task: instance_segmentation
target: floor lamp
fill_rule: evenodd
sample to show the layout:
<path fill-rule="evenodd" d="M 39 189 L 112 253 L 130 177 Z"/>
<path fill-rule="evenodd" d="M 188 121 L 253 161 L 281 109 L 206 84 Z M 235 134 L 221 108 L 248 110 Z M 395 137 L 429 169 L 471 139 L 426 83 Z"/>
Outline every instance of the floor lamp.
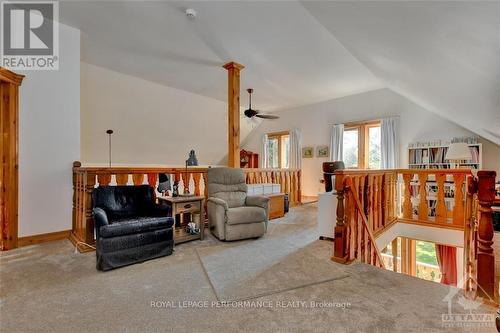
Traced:
<path fill-rule="evenodd" d="M 105 132 L 108 134 L 109 138 L 108 142 L 109 146 L 109 167 L 111 167 L 112 150 L 111 149 L 111 135 L 113 134 L 113 130 L 109 129 Z"/>

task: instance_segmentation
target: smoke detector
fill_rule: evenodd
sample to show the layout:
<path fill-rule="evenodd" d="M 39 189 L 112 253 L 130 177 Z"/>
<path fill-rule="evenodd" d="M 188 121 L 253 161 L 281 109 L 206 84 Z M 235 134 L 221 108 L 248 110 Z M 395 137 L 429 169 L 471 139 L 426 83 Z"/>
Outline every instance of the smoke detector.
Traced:
<path fill-rule="evenodd" d="M 190 19 L 192 19 L 196 18 L 197 14 L 195 10 L 191 8 L 187 8 L 185 12 L 187 17 Z"/>

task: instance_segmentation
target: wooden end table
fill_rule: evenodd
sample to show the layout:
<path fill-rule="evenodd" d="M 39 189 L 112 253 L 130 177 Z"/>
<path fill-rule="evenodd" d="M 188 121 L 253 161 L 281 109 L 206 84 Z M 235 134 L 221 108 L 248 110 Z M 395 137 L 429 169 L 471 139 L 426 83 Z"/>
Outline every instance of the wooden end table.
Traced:
<path fill-rule="evenodd" d="M 204 209 L 203 202 L 205 198 L 202 196 L 193 196 L 165 197 L 159 196 L 158 200 L 166 203 L 171 206 L 172 215 L 174 218 L 174 225 L 173 227 L 174 231 L 173 236 L 175 245 L 185 242 L 198 239 L 202 240 L 204 233 Z M 186 223 L 184 223 L 184 214 L 190 214 L 191 218 L 191 222 L 194 222 L 200 231 L 198 234 L 192 235 L 186 231 Z"/>
<path fill-rule="evenodd" d="M 283 217 L 285 215 L 284 206 L 284 202 L 285 194 L 283 193 L 279 193 L 275 194 L 268 194 L 262 195 L 269 198 L 269 210 L 268 215 L 269 219 L 274 219 Z"/>

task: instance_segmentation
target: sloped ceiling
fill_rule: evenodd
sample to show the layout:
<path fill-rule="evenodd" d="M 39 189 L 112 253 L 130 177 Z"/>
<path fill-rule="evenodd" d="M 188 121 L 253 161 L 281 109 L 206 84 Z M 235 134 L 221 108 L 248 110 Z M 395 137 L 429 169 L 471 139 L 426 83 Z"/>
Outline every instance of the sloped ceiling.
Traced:
<path fill-rule="evenodd" d="M 379 80 L 355 58 L 298 2 L 264 2 L 260 1 L 242 2 L 180 2 L 162 1 L 88 2 L 70 1 L 61 4 L 61 22 L 80 29 L 82 33 L 82 59 L 86 62 L 223 101 L 227 101 L 227 72 L 221 66 L 228 61 L 237 61 L 245 66 L 242 75 L 241 88 L 254 87 L 254 106 L 267 112 L 376 89 L 383 87 Z M 195 20 L 188 19 L 184 12 L 186 8 L 193 8 L 199 13 Z M 245 95 L 241 102 L 246 105 L 247 99 Z"/>
<path fill-rule="evenodd" d="M 366 1 L 307 1 L 301 2 L 289 1 L 153 2 L 127 1 L 97 2 L 70 1 L 61 3 L 61 22 L 80 29 L 82 33 L 82 61 L 220 100 L 226 101 L 226 73 L 220 66 L 231 59 L 247 66 L 242 73 L 242 88 L 253 87 L 255 91 L 254 106 L 267 111 L 275 111 L 381 88 L 388 87 L 426 108 L 500 145 L 500 4 L 496 2 L 474 2 Z M 188 20 L 184 14 L 185 8 L 194 8 L 198 13 L 196 20 Z M 242 105 L 248 102 L 244 95 Z"/>
<path fill-rule="evenodd" d="M 390 88 L 420 105 L 500 145 L 500 2 L 452 1 L 434 2 L 420 1 L 352 2 L 303 2 L 304 6 L 359 60 Z"/>

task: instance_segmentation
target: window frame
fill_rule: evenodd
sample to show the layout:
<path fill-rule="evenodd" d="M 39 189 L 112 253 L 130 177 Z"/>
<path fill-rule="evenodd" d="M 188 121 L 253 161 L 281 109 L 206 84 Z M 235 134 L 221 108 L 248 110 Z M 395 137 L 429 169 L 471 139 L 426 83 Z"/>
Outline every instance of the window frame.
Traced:
<path fill-rule="evenodd" d="M 275 139 L 277 139 L 278 143 L 278 167 L 277 169 L 283 169 L 282 162 L 282 138 L 290 135 L 290 131 L 286 130 L 288 131 L 284 131 L 269 133 L 267 133 L 268 140 Z M 266 167 L 276 169 L 267 165 Z"/>
<path fill-rule="evenodd" d="M 381 120 L 373 120 L 371 121 L 357 122 L 353 122 L 344 124 L 344 131 L 354 130 L 358 130 L 358 163 L 357 167 L 349 167 L 349 169 L 358 169 L 362 170 L 365 169 L 369 169 L 369 129 L 372 128 L 381 126 Z"/>

